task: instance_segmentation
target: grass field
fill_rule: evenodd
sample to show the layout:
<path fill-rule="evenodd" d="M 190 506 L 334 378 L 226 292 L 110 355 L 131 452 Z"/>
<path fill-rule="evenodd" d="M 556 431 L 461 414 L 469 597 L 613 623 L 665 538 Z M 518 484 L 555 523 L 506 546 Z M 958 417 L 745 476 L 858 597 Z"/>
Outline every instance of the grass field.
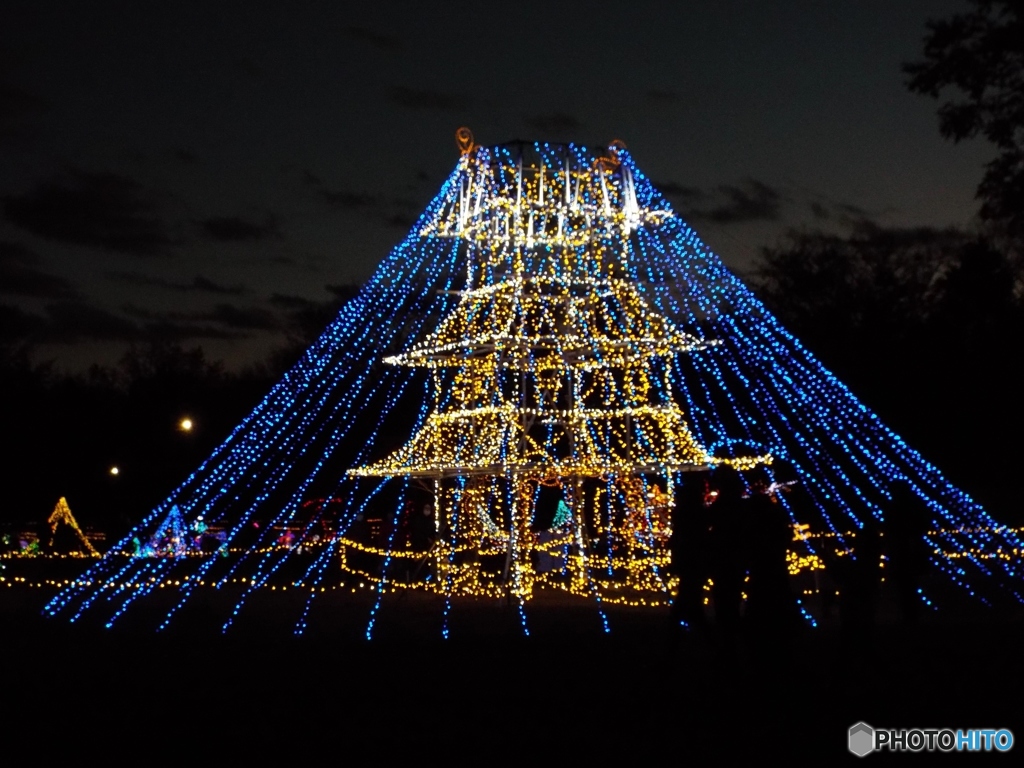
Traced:
<path fill-rule="evenodd" d="M 236 596 L 211 590 L 189 605 L 168 631 L 152 630 L 174 597 L 170 591 L 154 594 L 112 629 L 40 615 L 52 590 L 17 585 L 0 588 L 0 621 L 4 627 L 3 726 L 6 742 L 44 754 L 60 748 L 107 755 L 114 763 L 145 761 L 159 754 L 264 761 L 271 757 L 341 764 L 446 755 L 444 762 L 505 764 L 509 761 L 607 764 L 621 760 L 682 764 L 732 753 L 807 759 L 847 758 L 846 731 L 859 720 L 881 728 L 1007 728 L 1023 738 L 1024 622 L 1021 611 L 962 605 L 929 613 L 912 625 L 898 620 L 883 603 L 870 638 L 855 643 L 826 615 L 815 629 L 807 623 L 785 639 L 745 634 L 730 644 L 717 637 L 696 638 L 671 631 L 665 609 L 607 608 L 608 634 L 593 603 L 560 594 L 541 595 L 525 608 L 530 635 L 524 636 L 517 608 L 493 601 L 457 600 L 449 608 L 449 639 L 442 638 L 443 600 L 417 591 L 385 595 L 370 642 L 364 636 L 374 597 L 370 591 L 329 594 L 317 608 L 303 637 L 291 633 L 303 599 L 298 593 L 260 593 L 229 633 L 218 629 Z M 1006 762 L 1019 747 L 1008 753 L 976 756 Z"/>

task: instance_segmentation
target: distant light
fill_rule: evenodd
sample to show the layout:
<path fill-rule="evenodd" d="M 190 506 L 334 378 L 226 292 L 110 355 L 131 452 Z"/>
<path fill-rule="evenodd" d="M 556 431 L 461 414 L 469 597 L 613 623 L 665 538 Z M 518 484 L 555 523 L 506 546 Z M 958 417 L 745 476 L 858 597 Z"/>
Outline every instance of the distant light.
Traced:
<path fill-rule="evenodd" d="M 109 470 L 109 474 L 113 476 L 117 476 L 119 473 L 119 468 L 116 466 L 112 466 Z"/>
<path fill-rule="evenodd" d="M 179 427 L 182 431 L 187 432 L 191 431 L 193 427 L 193 422 L 190 418 L 186 417 L 179 422 Z"/>

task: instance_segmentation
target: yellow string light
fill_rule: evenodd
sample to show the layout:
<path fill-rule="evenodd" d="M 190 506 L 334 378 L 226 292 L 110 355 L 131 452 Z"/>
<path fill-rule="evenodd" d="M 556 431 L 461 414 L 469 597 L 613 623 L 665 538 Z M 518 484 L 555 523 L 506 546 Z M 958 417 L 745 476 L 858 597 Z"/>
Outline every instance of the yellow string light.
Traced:
<path fill-rule="evenodd" d="M 433 331 L 385 363 L 431 369 L 435 407 L 406 445 L 379 461 L 351 469 L 349 475 L 433 479 L 439 539 L 428 555 L 436 589 L 446 594 L 511 595 L 527 600 L 537 584 L 641 605 L 665 600 L 671 585 L 660 573 L 668 561 L 673 474 L 723 463 L 742 469 L 772 461 L 770 456 L 730 459 L 713 458 L 693 437 L 659 370 L 667 359 L 711 344 L 686 333 L 650 307 L 635 284 L 624 279 L 628 237 L 641 226 L 656 225 L 672 213 L 638 206 L 630 170 L 618 161 L 616 144 L 610 157 L 583 167 L 569 161 L 559 170 L 545 164 L 504 161 L 473 145 L 471 132 L 459 130 L 461 156 L 458 192 L 422 226 L 421 236 L 459 239 L 470 252 L 467 286 Z M 531 530 L 539 485 L 554 478 L 571 515 L 554 539 L 541 543 Z M 535 570 L 537 556 L 558 554 L 564 564 L 559 577 Z M 499 574 L 482 568 L 480 558 L 503 551 L 507 558 Z M 592 509 L 590 529 L 603 530 L 605 552 L 592 545 L 584 510 Z M 359 551 L 407 558 L 405 551 L 358 545 Z M 595 580 L 596 571 L 615 576 Z"/>

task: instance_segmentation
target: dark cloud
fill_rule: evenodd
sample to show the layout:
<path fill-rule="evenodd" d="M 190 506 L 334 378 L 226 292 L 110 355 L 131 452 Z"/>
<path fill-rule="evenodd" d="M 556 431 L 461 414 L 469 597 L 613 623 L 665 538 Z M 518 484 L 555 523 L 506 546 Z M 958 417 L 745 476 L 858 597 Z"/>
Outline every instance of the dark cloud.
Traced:
<path fill-rule="evenodd" d="M 371 195 L 364 193 L 330 189 L 324 186 L 323 179 L 306 169 L 303 173 L 303 184 L 315 190 L 317 196 L 326 202 L 332 208 L 339 210 L 356 210 L 380 206 L 379 199 Z"/>
<path fill-rule="evenodd" d="M 749 179 L 738 185 L 722 185 L 710 192 L 694 187 L 685 186 L 671 181 L 653 183 L 656 189 L 673 200 L 687 219 L 693 221 L 706 221 L 721 224 L 732 224 L 753 221 L 778 221 L 781 217 L 781 209 L 784 199 L 780 191 L 760 181 Z"/>
<path fill-rule="evenodd" d="M 133 272 L 107 272 L 106 276 L 115 280 L 138 286 L 151 286 L 178 292 L 187 292 L 208 293 L 226 295 L 241 295 L 245 290 L 240 286 L 224 286 L 198 275 L 190 282 L 181 283 Z"/>
<path fill-rule="evenodd" d="M 719 192 L 726 198 L 725 202 L 701 213 L 701 218 L 721 224 L 729 224 L 753 221 L 776 221 L 780 218 L 782 198 L 778 190 L 754 179 L 749 179 L 740 186 L 724 185 L 719 188 Z"/>
<path fill-rule="evenodd" d="M 404 230 L 410 229 L 415 222 L 415 217 L 405 214 L 396 212 L 385 216 L 384 221 L 387 225 Z"/>
<path fill-rule="evenodd" d="M 167 341 L 178 342 L 201 339 L 238 339 L 249 335 L 239 331 L 276 329 L 281 324 L 274 314 L 263 309 L 241 310 L 223 305 L 210 313 L 190 315 L 177 313 L 160 314 L 142 307 L 127 305 L 122 308 L 123 314 L 117 314 L 80 302 L 60 302 L 46 306 L 46 316 L 32 315 L 17 308 L 0 306 L 0 341 L 70 344 L 91 341 L 136 342 Z"/>
<path fill-rule="evenodd" d="M 340 211 L 358 211 L 371 214 L 386 225 L 407 229 L 415 222 L 416 216 L 421 209 L 421 204 L 407 197 L 386 198 L 361 192 L 331 189 L 325 186 L 321 178 L 307 170 L 303 172 L 303 181 L 306 186 L 312 188 L 317 196 L 328 204 L 332 209 Z M 427 174 L 421 171 L 415 177 L 418 181 Z M 414 189 L 415 183 L 406 185 L 406 189 Z"/>
<path fill-rule="evenodd" d="M 241 330 L 258 330 L 278 328 L 280 322 L 266 310 L 253 310 L 264 317 L 255 315 L 248 317 L 249 310 L 240 310 L 223 305 L 210 312 L 198 312 L 194 313 L 178 312 L 161 313 L 136 305 L 124 305 L 121 310 L 127 315 L 141 322 L 146 339 L 155 338 L 166 341 L 181 341 L 189 339 L 235 339 L 247 337 Z M 265 316 L 273 317 L 271 325 Z"/>
<path fill-rule="evenodd" d="M 0 138 L 22 145 L 34 143 L 38 136 L 38 131 L 34 124 L 36 119 L 47 111 L 47 105 L 40 99 L 20 87 L 0 81 Z"/>
<path fill-rule="evenodd" d="M 146 321 L 147 325 L 176 325 L 182 328 L 199 328 L 202 323 L 204 336 L 214 332 L 219 337 L 227 337 L 228 331 L 223 329 L 231 329 L 230 336 L 236 338 L 238 330 L 278 330 L 281 326 L 281 318 L 272 311 L 259 307 L 240 307 L 229 304 L 219 304 L 212 311 L 159 313 L 137 305 L 126 305 L 122 308 L 125 313 L 139 320 Z M 220 330 L 213 331 L 214 326 Z"/>
<path fill-rule="evenodd" d="M 375 197 L 362 193 L 358 193 L 325 189 L 318 190 L 319 196 L 329 204 L 332 208 L 346 210 L 353 210 L 378 206 L 378 201 Z"/>
<path fill-rule="evenodd" d="M 701 189 L 682 185 L 676 182 L 669 181 L 667 182 L 653 182 L 655 188 L 664 195 L 673 199 L 690 204 L 696 203 L 708 197 Z"/>
<path fill-rule="evenodd" d="M 28 312 L 16 306 L 0 304 L 0 344 L 6 345 L 23 343 L 27 341 L 33 341 L 44 335 L 43 331 L 47 326 L 47 320 L 43 317 Z"/>
<path fill-rule="evenodd" d="M 293 295 L 275 294 L 270 295 L 269 302 L 271 305 L 287 311 L 299 310 L 307 308 L 314 305 L 313 301 L 307 298 Z"/>
<path fill-rule="evenodd" d="M 357 283 L 329 285 L 325 286 L 326 290 L 331 293 L 333 297 L 332 301 L 347 301 L 355 297 L 362 288 L 362 285 Z"/>
<path fill-rule="evenodd" d="M 127 315 L 138 320 L 151 321 L 159 319 L 166 319 L 165 316 L 150 309 L 129 303 L 127 303 L 121 306 L 121 310 Z"/>
<path fill-rule="evenodd" d="M 85 340 L 104 341 L 134 341 L 142 338 L 142 332 L 137 324 L 121 316 L 83 302 L 69 301 L 48 305 L 46 309 L 49 321 L 44 330 L 44 337 L 38 341 L 65 343 L 72 343 Z"/>
<path fill-rule="evenodd" d="M 829 221 L 842 227 L 856 228 L 862 225 L 875 226 L 877 217 L 881 212 L 874 213 L 854 204 L 825 199 L 808 202 L 813 218 L 819 221 Z"/>
<path fill-rule="evenodd" d="M 24 89 L 6 82 L 0 82 L 0 116 L 8 116 L 31 113 L 41 113 L 47 110 L 45 102 Z"/>
<path fill-rule="evenodd" d="M 401 42 L 396 38 L 365 27 L 350 26 L 343 29 L 342 32 L 348 39 L 364 42 L 380 50 L 391 51 L 401 49 Z"/>
<path fill-rule="evenodd" d="M 341 307 L 355 296 L 363 286 L 353 283 L 348 284 L 328 285 L 324 287 L 332 297 L 324 301 L 316 301 L 303 297 L 275 294 L 270 297 L 270 304 L 283 311 L 283 329 L 293 339 L 310 341 L 316 338 L 336 316 Z"/>
<path fill-rule="evenodd" d="M 147 341 L 185 342 L 205 339 L 228 340 L 234 340 L 246 338 L 247 334 L 227 331 L 222 328 L 214 326 L 194 323 L 177 323 L 170 320 L 161 320 L 146 325 L 144 334 Z"/>
<path fill-rule="evenodd" d="M 206 339 L 223 340 L 235 340 L 245 338 L 248 334 L 227 330 L 221 327 L 200 322 L 184 321 L 178 321 L 172 318 L 156 318 L 144 324 L 141 334 L 143 339 L 148 342 L 156 341 L 182 343 Z"/>
<path fill-rule="evenodd" d="M 46 306 L 44 314 L 40 315 L 27 312 L 17 307 L 0 305 L 0 343 L 43 344 L 71 344 L 93 341 L 122 341 L 133 342 L 144 338 L 143 329 L 131 320 L 77 300 L 52 303 Z"/>
<path fill-rule="evenodd" d="M 524 121 L 528 126 L 548 135 L 555 135 L 571 133 L 579 130 L 583 125 L 576 117 L 563 113 L 552 113 L 525 117 Z"/>
<path fill-rule="evenodd" d="M 294 266 L 300 263 L 293 257 L 283 254 L 272 254 L 267 259 L 267 263 L 283 266 Z"/>
<path fill-rule="evenodd" d="M 446 111 L 455 111 L 467 108 L 472 100 L 460 95 L 450 94 L 429 90 L 413 89 L 402 86 L 393 86 L 389 93 L 389 98 L 392 102 L 404 107 L 412 109 L 428 109 Z"/>
<path fill-rule="evenodd" d="M 668 90 L 654 89 L 649 89 L 645 94 L 649 100 L 658 103 L 666 103 L 679 101 L 680 97 L 676 92 Z"/>
<path fill-rule="evenodd" d="M 231 65 L 235 70 L 250 79 L 255 81 L 264 80 L 266 77 L 266 72 L 264 68 L 251 58 L 243 56 L 231 59 Z"/>
<path fill-rule="evenodd" d="M 197 275 L 186 289 L 200 292 L 204 292 L 217 294 L 236 295 L 242 294 L 245 290 L 240 286 L 225 286 L 214 282 L 201 276 Z"/>
<path fill-rule="evenodd" d="M 827 206 L 815 201 L 813 201 L 809 204 L 812 216 L 817 219 L 822 220 L 829 219 L 831 214 Z"/>
<path fill-rule="evenodd" d="M 177 149 L 172 152 L 173 157 L 182 164 L 191 166 L 198 164 L 199 160 L 198 156 L 194 153 L 188 150 L 182 149 Z"/>
<path fill-rule="evenodd" d="M 857 205 L 846 203 L 837 203 L 832 206 L 839 213 L 853 219 L 862 220 L 871 218 L 871 214 L 865 209 Z"/>
<path fill-rule="evenodd" d="M 273 293 L 269 299 L 269 304 L 289 312 L 320 308 L 326 305 L 333 306 L 338 306 L 340 302 L 346 302 L 357 295 L 363 286 L 355 282 L 346 284 L 326 285 L 325 290 L 331 294 L 331 298 L 321 302 L 300 296 Z"/>
<path fill-rule="evenodd" d="M 281 320 L 274 312 L 258 307 L 249 307 L 241 308 L 234 305 L 220 304 L 210 313 L 199 315 L 199 318 L 221 324 L 229 328 L 243 330 L 278 330 L 281 326 Z"/>
<path fill-rule="evenodd" d="M 262 224 L 257 224 L 238 217 L 214 217 L 199 221 L 199 226 L 210 239 L 226 242 L 249 241 L 279 236 L 276 225 L 272 219 Z"/>
<path fill-rule="evenodd" d="M 28 248 L 22 244 L 13 242 L 0 240 L 0 264 L 15 264 L 25 266 L 34 266 L 39 263 L 40 257 Z"/>
<path fill-rule="evenodd" d="M 343 211 L 359 211 L 371 214 L 388 226 L 404 229 L 409 229 L 415 221 L 420 205 L 407 198 L 386 199 L 365 193 L 330 189 L 325 187 L 320 179 L 306 170 L 304 177 L 307 185 L 314 188 L 318 197 L 325 201 L 332 209 Z"/>
<path fill-rule="evenodd" d="M 19 243 L 0 241 L 0 294 L 11 296 L 69 299 L 76 298 L 78 293 L 68 280 L 37 269 L 41 258 Z"/>
<path fill-rule="evenodd" d="M 9 221 L 35 235 L 54 241 L 134 254 L 151 254 L 159 251 L 172 242 L 163 224 L 155 214 L 155 205 L 138 183 L 126 177 L 110 173 L 92 173 L 72 171 L 57 179 L 43 183 L 30 192 L 2 198 L 4 213 Z"/>

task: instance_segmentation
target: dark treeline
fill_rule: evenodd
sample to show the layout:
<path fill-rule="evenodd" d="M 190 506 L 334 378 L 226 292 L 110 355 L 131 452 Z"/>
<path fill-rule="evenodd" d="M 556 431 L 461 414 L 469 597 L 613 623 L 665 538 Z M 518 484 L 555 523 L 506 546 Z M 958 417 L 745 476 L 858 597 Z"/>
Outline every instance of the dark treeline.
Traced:
<path fill-rule="evenodd" d="M 51 362 L 40 362 L 30 342 L 0 345 L 0 417 L 6 456 L 0 468 L 0 524 L 8 529 L 43 523 L 60 497 L 65 497 L 80 524 L 116 536 L 128 530 L 159 503 L 225 439 L 336 316 L 339 308 L 357 293 L 359 285 L 327 286 L 333 298 L 323 303 L 306 302 L 289 313 L 285 345 L 270 352 L 266 359 L 241 371 L 228 371 L 221 362 L 208 360 L 203 350 L 160 341 L 131 348 L 115 366 L 94 366 L 84 373 L 66 373 Z M 195 428 L 186 432 L 179 428 L 184 417 L 192 418 Z M 118 475 L 109 472 L 116 465 Z"/>
<path fill-rule="evenodd" d="M 163 344 L 130 350 L 116 367 L 93 367 L 88 373 L 77 375 L 58 373 L 50 364 L 33 364 L 26 350 L 6 351 L 0 358 L 0 421 L 4 429 L 3 495 L 0 522 L 19 525 L 44 521 L 61 495 L 66 498 L 80 524 L 116 534 L 138 521 L 194 469 L 230 432 L 267 392 L 281 371 L 267 364 L 239 373 L 227 373 L 221 365 L 207 360 L 201 349 L 188 350 Z M 192 431 L 181 430 L 179 421 L 186 416 L 195 420 Z M 109 472 L 116 465 L 118 475 Z"/>
<path fill-rule="evenodd" d="M 1016 504 L 1018 467 L 1024 453 L 1018 439 L 1024 420 L 1019 392 L 1018 353 L 1024 343 L 1024 304 L 1019 293 L 1021 275 L 1010 250 L 982 234 L 952 230 L 886 229 L 862 223 L 847 237 L 817 232 L 796 233 L 774 248 L 763 249 L 753 281 L 756 292 L 787 328 L 892 429 L 955 482 L 1006 522 L 1024 522 Z"/>
<path fill-rule="evenodd" d="M 1019 435 L 1024 424 L 1019 387 L 1018 359 L 1024 336 L 1024 5 L 1014 0 L 968 0 L 962 12 L 926 23 L 921 59 L 902 65 L 909 91 L 937 100 L 938 132 L 954 142 L 979 138 L 989 143 L 995 155 L 979 174 L 977 222 L 971 231 L 882 228 L 863 221 L 846 236 L 813 232 L 795 233 L 778 246 L 764 250 L 753 280 L 762 299 L 819 358 L 891 427 L 960 486 L 1005 521 L 1024 525 L 1018 490 L 1019 465 L 1024 456 Z"/>

